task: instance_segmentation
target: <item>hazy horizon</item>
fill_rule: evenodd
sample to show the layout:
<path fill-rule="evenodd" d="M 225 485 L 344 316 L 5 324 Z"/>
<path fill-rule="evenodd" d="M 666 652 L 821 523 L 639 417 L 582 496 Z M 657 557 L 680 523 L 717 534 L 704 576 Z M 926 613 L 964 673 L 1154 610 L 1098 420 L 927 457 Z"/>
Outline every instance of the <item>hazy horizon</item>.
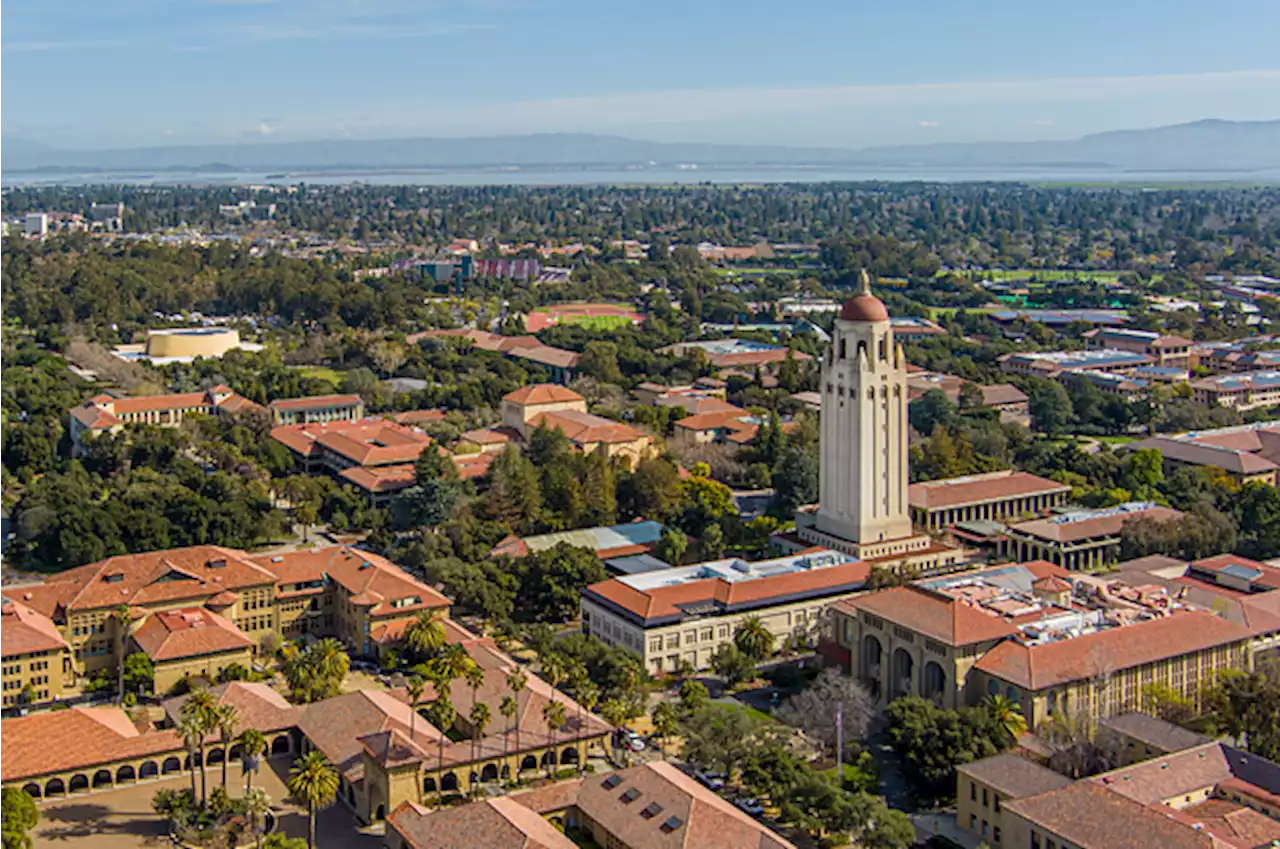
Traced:
<path fill-rule="evenodd" d="M 1280 3 L 1245 0 L 1232 16 L 1190 0 L 1082 0 L 1071 12 L 1006 0 L 988 0 L 975 9 L 936 0 L 880 9 L 824 0 L 798 11 L 757 0 L 689 4 L 659 0 L 643 9 L 571 0 L 452 0 L 428 5 L 401 0 L 128 0 L 113 4 L 12 0 L 3 6 L 3 135 L 64 148 L 97 149 L 259 141 L 460 137 L 558 132 L 605 134 L 663 142 L 735 143 L 844 148 L 942 142 L 1067 140 L 1102 131 L 1163 126 L 1210 118 L 1238 121 L 1275 119 L 1280 87 L 1271 36 L 1280 29 Z"/>

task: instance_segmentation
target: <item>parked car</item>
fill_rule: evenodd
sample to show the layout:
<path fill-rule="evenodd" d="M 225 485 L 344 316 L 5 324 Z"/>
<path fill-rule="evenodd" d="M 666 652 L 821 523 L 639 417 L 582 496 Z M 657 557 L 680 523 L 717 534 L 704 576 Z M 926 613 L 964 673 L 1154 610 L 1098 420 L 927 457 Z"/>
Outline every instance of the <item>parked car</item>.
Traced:
<path fill-rule="evenodd" d="M 642 752 L 646 747 L 646 743 L 643 737 L 637 733 L 629 729 L 623 729 L 622 735 L 625 746 L 632 752 Z"/>
<path fill-rule="evenodd" d="M 695 772 L 695 778 L 710 789 L 717 791 L 724 789 L 724 781 L 720 774 L 714 773 Z"/>
<path fill-rule="evenodd" d="M 764 809 L 757 798 L 741 798 L 734 802 L 735 806 L 744 812 L 752 816 L 758 816 L 764 813 Z"/>

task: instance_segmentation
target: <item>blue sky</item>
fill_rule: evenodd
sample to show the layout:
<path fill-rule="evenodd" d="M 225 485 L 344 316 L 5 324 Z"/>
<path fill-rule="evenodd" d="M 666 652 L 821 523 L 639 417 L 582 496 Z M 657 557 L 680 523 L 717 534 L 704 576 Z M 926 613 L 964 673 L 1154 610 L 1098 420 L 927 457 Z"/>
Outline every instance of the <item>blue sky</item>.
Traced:
<path fill-rule="evenodd" d="M 3 134 L 71 147 L 572 131 L 612 133 L 655 139 L 849 146 L 996 139 L 1071 138 L 1092 131 L 1157 125 L 1210 117 L 1244 120 L 1280 118 L 1279 0 L 1076 0 L 1070 4 L 1017 0 L 955 0 L 762 2 L 758 0 L 653 0 L 644 4 L 604 0 L 8 0 L 1 6 Z"/>

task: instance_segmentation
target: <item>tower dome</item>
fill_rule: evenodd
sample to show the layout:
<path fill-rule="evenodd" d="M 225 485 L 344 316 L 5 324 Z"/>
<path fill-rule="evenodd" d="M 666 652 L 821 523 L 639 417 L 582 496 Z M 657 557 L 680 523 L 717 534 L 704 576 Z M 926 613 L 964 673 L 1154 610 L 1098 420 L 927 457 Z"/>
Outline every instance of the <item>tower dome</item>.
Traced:
<path fill-rule="evenodd" d="M 844 302 L 839 316 L 840 320 L 862 322 L 889 322 L 889 314 L 884 304 L 870 292 L 869 276 L 864 268 L 861 273 L 861 287 L 859 293 L 851 297 Z"/>

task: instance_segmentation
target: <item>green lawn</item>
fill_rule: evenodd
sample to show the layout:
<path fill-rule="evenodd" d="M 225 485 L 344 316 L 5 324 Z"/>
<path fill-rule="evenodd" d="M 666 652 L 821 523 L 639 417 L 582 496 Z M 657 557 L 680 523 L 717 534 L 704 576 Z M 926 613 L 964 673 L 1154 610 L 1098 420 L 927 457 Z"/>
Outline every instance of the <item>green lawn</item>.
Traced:
<path fill-rule="evenodd" d="M 1121 272 L 1109 271 L 1082 271 L 1031 269 L 1017 269 L 1013 270 L 988 270 L 976 272 L 977 276 L 997 281 L 1013 279 L 1022 279 L 1033 277 L 1040 281 L 1067 280 L 1080 279 L 1078 280 L 1115 281 L 1121 276 Z"/>
<path fill-rule="evenodd" d="M 629 317 L 613 315 L 602 315 L 600 316 L 566 317 L 561 319 L 560 323 L 563 324 L 579 326 L 589 330 L 599 330 L 608 331 L 632 325 L 632 321 Z"/>
<path fill-rule="evenodd" d="M 1103 436 L 1091 437 L 1101 442 L 1114 445 L 1122 445 L 1140 440 L 1142 437 L 1127 435 L 1112 435 L 1110 436 Z"/>
<path fill-rule="evenodd" d="M 332 368 L 321 366 L 301 366 L 296 369 L 306 377 L 329 381 L 336 387 L 341 384 L 344 376 L 343 373 Z"/>
<path fill-rule="evenodd" d="M 728 710 L 744 713 L 757 719 L 763 722 L 776 724 L 778 722 L 768 713 L 752 707 L 740 701 L 735 700 L 731 702 L 717 702 L 718 705 Z"/>

